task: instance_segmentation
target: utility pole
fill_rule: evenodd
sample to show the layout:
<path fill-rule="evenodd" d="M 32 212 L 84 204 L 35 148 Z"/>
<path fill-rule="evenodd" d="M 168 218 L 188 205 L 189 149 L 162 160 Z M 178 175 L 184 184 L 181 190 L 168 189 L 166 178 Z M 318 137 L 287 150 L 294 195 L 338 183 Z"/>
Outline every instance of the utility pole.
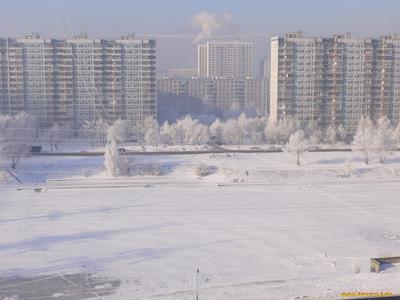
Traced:
<path fill-rule="evenodd" d="M 199 269 L 197 269 L 196 278 L 196 300 L 198 300 L 199 299 L 198 294 L 198 283 L 199 273 Z"/>

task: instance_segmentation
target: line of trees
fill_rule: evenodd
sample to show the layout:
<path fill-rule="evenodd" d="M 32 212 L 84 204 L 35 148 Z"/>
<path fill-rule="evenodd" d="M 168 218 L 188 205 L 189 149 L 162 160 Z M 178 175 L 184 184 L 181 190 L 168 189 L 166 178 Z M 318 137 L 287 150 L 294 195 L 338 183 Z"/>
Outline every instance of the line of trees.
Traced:
<path fill-rule="evenodd" d="M 156 146 L 160 144 L 168 145 L 187 144 L 203 144 L 211 141 L 221 145 L 264 144 L 262 143 L 277 144 L 285 144 L 288 142 L 290 135 L 299 130 L 303 131 L 306 138 L 313 144 L 318 144 L 322 143 L 335 144 L 339 142 L 346 143 L 348 136 L 342 125 L 337 128 L 330 126 L 325 130 L 319 128 L 315 122 L 304 123 L 297 121 L 290 117 L 275 122 L 267 118 L 248 118 L 242 113 L 238 118 L 222 121 L 218 119 L 208 126 L 200 123 L 188 116 L 172 124 L 165 122 L 161 127 L 154 121 L 150 120 L 146 120 L 143 130 L 144 134 L 144 143 L 150 145 Z"/>
<path fill-rule="evenodd" d="M 353 151 L 362 152 L 364 161 L 367 165 L 370 161 L 372 156 L 376 155 L 381 163 L 385 163 L 388 153 L 396 148 L 399 141 L 400 133 L 400 125 L 396 128 L 392 127 L 389 120 L 385 117 L 381 117 L 375 124 L 368 118 L 361 118 L 359 122 L 357 131 L 353 138 L 352 147 Z"/>
<path fill-rule="evenodd" d="M 314 122 L 301 123 L 288 116 L 276 122 L 267 118 L 247 118 L 244 113 L 238 117 L 224 121 L 218 119 L 208 126 L 189 116 L 171 124 L 166 122 L 160 126 L 154 118 L 147 118 L 142 127 L 134 127 L 126 121 L 118 120 L 112 124 L 102 121 L 87 121 L 80 131 L 78 137 L 91 138 L 92 144 L 105 145 L 110 153 L 115 150 L 118 144 L 128 141 L 136 140 L 143 144 L 155 146 L 164 145 L 199 145 L 210 143 L 226 145 L 261 144 L 265 143 L 286 145 L 285 150 L 296 155 L 298 164 L 303 153 L 313 146 L 323 143 L 333 145 L 340 143 L 351 143 L 352 150 L 362 153 L 365 163 L 369 163 L 372 157 L 378 157 L 380 162 L 384 163 L 388 153 L 396 147 L 400 139 L 400 125 L 394 128 L 386 117 L 382 117 L 375 123 L 367 118 L 360 118 L 357 131 L 353 137 L 348 135 L 343 126 L 336 127 L 331 125 L 326 128 L 321 128 Z M 64 126 L 57 124 L 46 130 L 40 130 L 35 118 L 25 113 L 14 116 L 0 116 L 0 159 L 10 162 L 12 168 L 16 167 L 20 158 L 29 154 L 30 148 L 34 141 L 41 142 L 51 140 L 52 147 L 74 136 L 72 127 Z"/>
<path fill-rule="evenodd" d="M 241 114 L 238 118 L 232 118 L 225 121 L 217 119 L 209 125 L 203 124 L 189 115 L 173 123 L 165 122 L 160 126 L 156 120 L 152 118 L 145 119 L 143 127 L 137 127 L 131 126 L 127 121 L 119 121 L 118 129 L 120 134 L 124 136 L 123 141 L 135 139 L 144 144 L 153 146 L 164 145 L 179 145 L 188 144 L 197 145 L 204 144 L 211 141 L 221 145 L 263 144 L 261 143 L 276 144 L 283 144 L 287 143 L 291 134 L 301 129 L 309 140 L 311 144 L 317 144 L 324 143 L 328 144 L 345 143 L 349 141 L 349 137 L 346 131 L 342 125 L 336 127 L 331 125 L 326 128 L 322 129 L 314 122 L 299 122 L 290 117 L 285 118 L 275 122 L 267 118 L 247 118 L 245 114 Z M 87 121 L 79 132 L 80 137 L 90 138 L 93 145 L 105 145 L 107 134 L 108 123 L 101 121 Z"/>
<path fill-rule="evenodd" d="M 357 130 L 352 140 L 351 145 L 352 151 L 359 152 L 362 154 L 365 164 L 369 164 L 370 160 L 374 155 L 378 158 L 380 163 L 385 163 L 388 153 L 396 149 L 400 140 L 400 125 L 396 127 L 393 127 L 387 117 L 382 117 L 377 120 L 376 124 L 369 119 L 362 117 L 359 121 Z M 303 130 L 299 129 L 290 135 L 286 146 L 286 150 L 296 156 L 297 165 L 300 165 L 300 157 L 309 149 L 312 144 L 312 136 L 307 137 Z M 325 138 L 332 144 L 337 143 L 337 137 L 340 136 L 340 129 L 335 135 L 335 127 L 329 126 L 325 132 Z"/>

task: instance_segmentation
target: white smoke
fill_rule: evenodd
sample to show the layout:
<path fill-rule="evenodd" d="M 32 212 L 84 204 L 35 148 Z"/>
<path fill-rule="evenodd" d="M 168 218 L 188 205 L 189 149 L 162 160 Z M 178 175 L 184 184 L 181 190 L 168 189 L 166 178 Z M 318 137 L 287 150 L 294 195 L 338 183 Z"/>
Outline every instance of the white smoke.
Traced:
<path fill-rule="evenodd" d="M 224 13 L 219 15 L 211 13 L 207 11 L 202 11 L 192 17 L 192 24 L 195 28 L 199 28 L 201 31 L 196 38 L 194 42 L 196 43 L 200 41 L 226 29 L 227 26 L 230 22 L 232 18 L 230 13 Z"/>

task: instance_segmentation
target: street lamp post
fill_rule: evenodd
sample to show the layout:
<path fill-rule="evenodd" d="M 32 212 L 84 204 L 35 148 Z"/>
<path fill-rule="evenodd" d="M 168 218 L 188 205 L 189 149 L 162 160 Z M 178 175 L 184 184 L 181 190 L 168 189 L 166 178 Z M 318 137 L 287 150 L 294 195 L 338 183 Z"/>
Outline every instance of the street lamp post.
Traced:
<path fill-rule="evenodd" d="M 199 273 L 199 269 L 197 269 L 196 278 L 196 300 L 198 300 L 199 299 L 198 294 L 198 281 Z"/>

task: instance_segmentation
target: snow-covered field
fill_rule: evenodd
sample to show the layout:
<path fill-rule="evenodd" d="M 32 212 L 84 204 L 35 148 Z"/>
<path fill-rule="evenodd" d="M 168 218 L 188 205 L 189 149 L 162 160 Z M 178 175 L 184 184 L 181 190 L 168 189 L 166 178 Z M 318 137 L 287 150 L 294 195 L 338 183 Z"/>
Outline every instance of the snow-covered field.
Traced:
<path fill-rule="evenodd" d="M 356 153 L 310 153 L 305 156 L 300 167 L 295 166 L 295 159 L 286 153 L 246 154 L 136 156 L 134 164 L 144 166 L 148 164 L 157 165 L 162 171 L 160 176 L 144 175 L 110 180 L 105 177 L 102 157 L 32 157 L 21 162 L 16 173 L 25 184 L 7 183 L 0 184 L 0 279 L 21 276 L 36 278 L 41 275 L 86 273 L 102 275 L 120 280 L 121 284 L 115 294 L 101 299 L 194 299 L 196 287 L 196 270 L 199 269 L 199 299 L 338 299 L 341 292 L 385 292 L 400 293 L 399 279 L 400 265 L 389 267 L 379 274 L 369 272 L 369 257 L 400 256 L 400 222 L 398 217 L 400 209 L 400 153 L 392 154 L 385 165 L 374 163 L 366 166 Z M 213 168 L 210 175 L 200 178 L 194 171 L 200 162 Z M 61 290 L 52 296 L 68 299 Z M 41 192 L 34 191 L 31 187 L 44 188 Z"/>

